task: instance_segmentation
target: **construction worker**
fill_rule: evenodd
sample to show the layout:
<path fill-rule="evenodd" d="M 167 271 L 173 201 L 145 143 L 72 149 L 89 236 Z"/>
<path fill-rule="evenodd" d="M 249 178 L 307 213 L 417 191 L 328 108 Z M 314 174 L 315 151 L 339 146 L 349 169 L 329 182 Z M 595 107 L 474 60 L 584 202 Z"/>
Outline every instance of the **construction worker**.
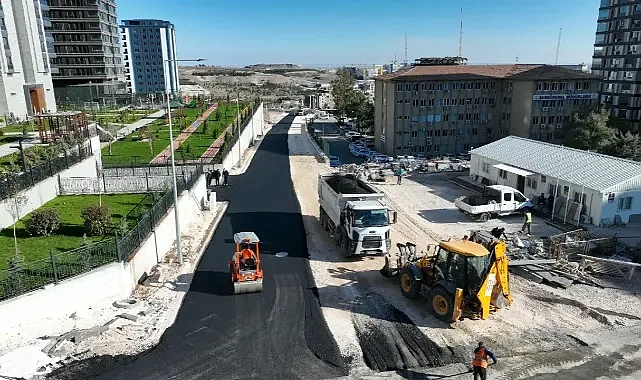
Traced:
<path fill-rule="evenodd" d="M 531 230 L 532 216 L 531 212 L 529 208 L 527 208 L 524 213 L 524 222 L 522 227 L 520 231 L 518 232 L 522 233 L 525 232 L 526 227 L 527 229 L 527 235 L 530 236 L 531 234 Z"/>
<path fill-rule="evenodd" d="M 246 260 L 249 259 L 254 259 L 255 261 L 255 256 L 254 252 L 250 249 L 250 247 L 248 243 L 243 243 L 241 246 L 242 250 L 240 256 L 241 267 L 245 267 L 246 265 Z"/>
<path fill-rule="evenodd" d="M 225 168 L 222 173 L 223 179 L 224 183 L 223 181 L 224 186 L 226 186 L 228 185 L 228 181 L 229 173 L 226 168 Z"/>
<path fill-rule="evenodd" d="M 494 364 L 496 364 L 497 360 L 494 354 L 490 350 L 485 347 L 483 342 L 479 342 L 477 347 L 474 351 L 474 357 L 472 361 L 474 380 L 487 380 L 488 355 L 492 359 Z"/>

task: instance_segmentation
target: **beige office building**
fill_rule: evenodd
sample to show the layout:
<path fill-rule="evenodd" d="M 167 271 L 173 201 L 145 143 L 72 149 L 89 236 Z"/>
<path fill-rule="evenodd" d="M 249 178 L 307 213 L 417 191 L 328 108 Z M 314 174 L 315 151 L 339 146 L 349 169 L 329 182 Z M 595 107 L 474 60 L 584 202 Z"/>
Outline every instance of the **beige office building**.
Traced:
<path fill-rule="evenodd" d="M 465 59 L 455 57 L 444 59 L 420 59 L 412 68 L 377 77 L 375 88 L 375 141 L 377 150 L 391 156 L 412 155 L 438 156 L 447 153 L 462 153 L 509 135 L 517 136 L 555 143 L 560 141 L 562 124 L 570 120 L 574 110 L 583 105 L 597 105 L 601 78 L 591 74 L 557 66 L 518 64 L 492 65 L 465 65 Z"/>

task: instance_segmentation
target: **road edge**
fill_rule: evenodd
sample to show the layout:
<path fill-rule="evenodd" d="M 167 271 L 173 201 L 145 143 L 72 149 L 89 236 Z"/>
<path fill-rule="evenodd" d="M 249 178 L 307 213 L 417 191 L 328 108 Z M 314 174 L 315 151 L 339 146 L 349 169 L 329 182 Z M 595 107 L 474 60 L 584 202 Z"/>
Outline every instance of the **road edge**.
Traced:
<path fill-rule="evenodd" d="M 188 262 L 189 267 L 187 273 L 191 276 L 186 282 L 191 288 L 191 283 L 193 279 L 193 273 L 198 266 L 218 226 L 225 215 L 229 205 L 229 201 L 218 201 L 222 204 L 217 215 L 209 226 L 209 231 L 200 243 L 199 247 L 193 261 Z M 156 346 L 164 333 L 168 329 L 175 323 L 178 314 L 181 308 L 188 291 L 186 291 L 179 294 L 168 307 L 164 317 L 159 320 L 157 325 L 163 326 L 163 329 L 157 329 L 155 333 L 149 339 L 152 347 Z"/>

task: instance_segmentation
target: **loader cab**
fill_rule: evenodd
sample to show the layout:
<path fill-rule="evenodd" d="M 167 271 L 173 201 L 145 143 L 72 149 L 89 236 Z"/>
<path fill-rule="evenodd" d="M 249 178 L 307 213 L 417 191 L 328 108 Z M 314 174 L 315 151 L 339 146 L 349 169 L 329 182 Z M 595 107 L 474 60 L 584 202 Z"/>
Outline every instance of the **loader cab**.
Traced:
<path fill-rule="evenodd" d="M 438 248 L 435 265 L 436 269 L 435 274 L 435 280 L 448 282 L 463 290 L 467 294 L 477 294 L 483 284 L 491 265 L 491 257 L 490 253 L 483 245 L 467 240 L 454 240 L 456 241 L 441 242 Z"/>

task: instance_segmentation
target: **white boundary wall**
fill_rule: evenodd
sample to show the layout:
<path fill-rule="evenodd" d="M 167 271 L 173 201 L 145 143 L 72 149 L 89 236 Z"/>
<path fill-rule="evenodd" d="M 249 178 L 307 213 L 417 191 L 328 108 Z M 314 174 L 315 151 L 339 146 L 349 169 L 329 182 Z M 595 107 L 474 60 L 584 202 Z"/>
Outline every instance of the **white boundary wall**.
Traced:
<path fill-rule="evenodd" d="M 232 148 L 227 156 L 223 159 L 222 168 L 226 168 L 228 171 L 239 163 L 239 158 L 242 157 L 243 152 L 256 140 L 256 137 L 263 134 L 265 128 L 264 115 L 264 105 L 262 102 L 259 107 L 255 111 L 254 115 L 236 143 Z"/>
<path fill-rule="evenodd" d="M 28 199 L 26 204 L 21 210 L 21 218 L 45 204 L 47 202 L 55 198 L 59 193 L 58 175 L 63 178 L 70 177 L 98 177 L 97 166 L 101 163 L 100 152 L 100 144 L 98 136 L 94 136 L 90 141 L 92 148 L 93 156 L 62 171 L 58 174 L 38 183 L 33 187 L 22 192 Z M 8 207 L 8 200 L 4 200 L 0 202 L 0 229 L 11 226 L 15 223 Z"/>
<path fill-rule="evenodd" d="M 130 262 L 109 264 L 84 274 L 63 281 L 56 285 L 48 285 L 45 289 L 34 291 L 0 303 L 0 314 L 2 322 L 0 326 L 0 336 L 17 330 L 30 331 L 27 327 L 33 324 L 43 323 L 42 314 L 46 310 L 48 320 L 54 321 L 67 317 L 77 310 L 86 309 L 98 303 L 111 302 L 129 297 L 137 285 L 138 281 L 145 272 L 149 273 L 150 269 L 167 255 L 175 242 L 175 218 L 172 207 L 156 227 L 156 233 L 150 233 Z M 180 226 L 184 229 L 193 221 L 195 216 L 201 213 L 215 211 L 203 211 L 200 207 L 203 197 L 206 197 L 205 176 L 202 175 L 192 189 L 181 194 L 178 201 L 180 209 Z M 213 192 L 210 199 L 212 206 L 216 201 Z"/>

